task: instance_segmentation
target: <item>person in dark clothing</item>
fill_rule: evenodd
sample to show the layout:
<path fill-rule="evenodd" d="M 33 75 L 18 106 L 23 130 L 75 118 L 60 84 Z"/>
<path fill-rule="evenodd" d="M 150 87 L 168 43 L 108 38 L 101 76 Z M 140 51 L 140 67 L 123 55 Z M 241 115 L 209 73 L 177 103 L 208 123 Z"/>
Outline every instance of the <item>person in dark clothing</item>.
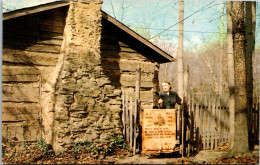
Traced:
<path fill-rule="evenodd" d="M 175 91 L 171 91 L 171 86 L 169 82 L 166 81 L 162 83 L 163 93 L 160 94 L 159 97 L 160 98 L 158 102 L 161 109 L 171 109 L 175 108 L 175 104 L 177 103 L 177 104 L 181 105 L 181 102 L 182 100 Z"/>

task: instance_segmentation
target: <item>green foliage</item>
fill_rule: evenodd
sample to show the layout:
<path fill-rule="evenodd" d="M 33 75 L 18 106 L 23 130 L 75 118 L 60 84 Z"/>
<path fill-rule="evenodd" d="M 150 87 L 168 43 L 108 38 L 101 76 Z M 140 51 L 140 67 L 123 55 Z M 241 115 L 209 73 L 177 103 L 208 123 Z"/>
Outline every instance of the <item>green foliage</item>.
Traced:
<path fill-rule="evenodd" d="M 116 138 L 112 139 L 108 145 L 101 145 L 95 144 L 91 142 L 78 142 L 74 143 L 73 148 L 73 154 L 82 153 L 89 153 L 91 152 L 96 155 L 103 155 L 105 156 L 113 154 L 116 150 L 121 149 L 129 150 L 128 149 L 127 144 L 122 137 L 114 137 Z"/>
<path fill-rule="evenodd" d="M 73 152 L 74 154 L 79 153 L 88 153 L 95 149 L 97 147 L 91 142 L 76 142 L 75 144 L 74 142 L 73 148 Z"/>
<path fill-rule="evenodd" d="M 47 152 L 48 148 L 48 146 L 45 141 L 45 139 L 41 138 L 37 141 L 37 142 L 39 150 L 43 152 Z"/>
<path fill-rule="evenodd" d="M 111 140 L 111 145 L 114 145 L 114 147 L 118 148 L 121 149 L 119 148 L 126 149 L 127 151 L 128 147 L 126 141 L 122 138 L 124 137 L 117 137 Z"/>
<path fill-rule="evenodd" d="M 127 144 L 123 138 L 121 137 L 115 137 L 115 138 L 111 140 L 109 146 L 108 144 L 108 148 L 105 149 L 105 155 L 109 155 L 115 152 L 116 149 L 124 149 L 128 150 Z"/>

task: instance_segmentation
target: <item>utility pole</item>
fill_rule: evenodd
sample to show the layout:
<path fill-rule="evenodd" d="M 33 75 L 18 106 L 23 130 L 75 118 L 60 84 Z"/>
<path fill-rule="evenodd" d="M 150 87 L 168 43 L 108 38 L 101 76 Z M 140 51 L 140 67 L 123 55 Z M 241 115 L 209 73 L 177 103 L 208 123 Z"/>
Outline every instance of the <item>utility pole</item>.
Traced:
<path fill-rule="evenodd" d="M 221 12 L 219 13 L 221 14 L 220 21 L 219 29 L 220 37 L 220 48 L 219 65 L 219 88 L 218 86 L 219 91 L 218 92 L 221 97 L 223 93 L 223 65 L 224 67 L 223 62 L 223 58 L 224 60 L 226 56 L 224 54 L 224 34 L 223 36 L 224 30 L 224 23 L 223 18 L 224 13 L 223 11 L 224 5 L 225 4 L 221 3 L 220 8 Z"/>
<path fill-rule="evenodd" d="M 184 15 L 184 4 L 183 0 L 179 0 L 179 33 L 178 50 L 178 55 L 177 59 L 178 67 L 178 94 L 183 100 L 184 94 L 184 72 L 183 55 L 183 33 L 184 21 L 183 23 Z"/>
<path fill-rule="evenodd" d="M 183 55 L 183 28 L 184 24 L 183 23 L 184 15 L 184 11 L 183 0 L 179 0 L 179 33 L 178 50 L 178 55 L 177 59 L 178 69 L 178 94 L 184 101 L 184 72 Z M 182 157 L 183 157 L 185 153 L 184 144 L 184 109 L 180 111 L 180 115 L 182 119 L 181 120 L 182 125 L 181 130 L 182 134 L 181 139 L 181 144 L 182 142 L 181 149 Z"/>

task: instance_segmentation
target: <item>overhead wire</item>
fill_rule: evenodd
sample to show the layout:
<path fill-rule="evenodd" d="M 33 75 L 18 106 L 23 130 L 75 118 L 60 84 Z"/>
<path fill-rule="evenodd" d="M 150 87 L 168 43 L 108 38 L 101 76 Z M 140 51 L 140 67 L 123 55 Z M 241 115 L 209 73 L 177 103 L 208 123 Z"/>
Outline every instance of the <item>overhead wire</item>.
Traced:
<path fill-rule="evenodd" d="M 172 31 L 181 31 L 179 30 L 171 30 L 156 28 L 147 28 L 135 26 L 133 26 L 131 27 L 137 28 L 146 29 L 159 30 Z M 185 32 L 190 32 L 203 33 L 213 33 L 224 34 L 228 34 L 226 33 L 214 32 L 200 31 L 196 31 L 182 30 Z"/>
<path fill-rule="evenodd" d="M 210 5 L 216 1 L 212 1 L 212 2 L 205 6 L 196 11 L 183 19 L 184 20 L 179 21 L 176 23 L 172 25 L 168 28 L 159 33 L 148 39 L 149 40 L 150 40 L 165 32 L 167 30 L 168 30 L 181 22 L 190 17 L 199 12 Z"/>

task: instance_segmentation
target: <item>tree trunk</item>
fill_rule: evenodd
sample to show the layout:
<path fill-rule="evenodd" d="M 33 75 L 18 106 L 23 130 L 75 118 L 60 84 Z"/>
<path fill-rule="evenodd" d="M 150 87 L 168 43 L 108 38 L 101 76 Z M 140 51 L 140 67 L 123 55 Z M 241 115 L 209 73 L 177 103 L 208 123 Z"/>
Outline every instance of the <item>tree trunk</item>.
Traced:
<path fill-rule="evenodd" d="M 178 64 L 178 94 L 183 100 L 184 95 L 183 91 L 184 86 L 183 85 L 184 79 L 184 75 L 183 58 L 183 27 L 184 11 L 183 0 L 179 0 L 179 34 L 178 51 L 178 56 L 177 60 Z"/>
<path fill-rule="evenodd" d="M 234 108 L 235 104 L 234 97 L 234 63 L 233 52 L 233 48 L 232 29 L 232 22 L 230 13 L 231 9 L 231 1 L 227 1 L 226 3 L 227 17 L 227 43 L 228 61 L 228 73 L 229 91 L 229 103 L 230 121 L 230 131 L 229 135 L 230 143 L 230 148 L 232 149 L 234 145 L 234 120 L 235 112 Z"/>
<path fill-rule="evenodd" d="M 252 125 L 251 121 L 252 121 L 251 117 L 253 101 L 253 76 L 252 59 L 254 51 L 255 45 L 255 35 L 254 37 L 255 30 L 254 32 L 255 26 L 255 5 L 253 5 L 257 2 L 246 2 L 246 30 L 245 28 L 246 32 L 246 63 L 247 85 L 247 97 L 248 101 L 247 105 L 248 109 L 248 127 L 252 129 Z M 253 149 L 252 134 L 251 130 L 249 130 L 249 142 L 250 150 L 252 150 Z"/>
<path fill-rule="evenodd" d="M 233 1 L 230 14 L 231 14 L 232 22 L 233 44 L 234 64 L 234 76 L 235 84 L 234 82 L 235 104 L 235 112 L 234 141 L 234 145 L 231 152 L 232 154 L 249 153 L 248 135 L 247 114 L 248 114 L 247 109 L 248 104 L 247 103 L 247 89 L 246 84 L 247 86 L 246 61 L 245 43 L 246 35 L 245 30 L 244 7 L 244 2 L 238 1 Z"/>

